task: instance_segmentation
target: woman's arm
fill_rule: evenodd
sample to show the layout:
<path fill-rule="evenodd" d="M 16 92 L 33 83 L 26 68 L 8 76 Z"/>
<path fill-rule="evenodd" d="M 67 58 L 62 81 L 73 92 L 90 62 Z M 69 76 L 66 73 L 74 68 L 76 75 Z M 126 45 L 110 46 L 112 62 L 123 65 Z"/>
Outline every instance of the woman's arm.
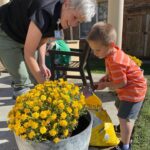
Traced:
<path fill-rule="evenodd" d="M 43 44 L 39 49 L 39 64 L 40 66 L 44 66 L 45 65 L 45 61 L 46 49 L 46 44 Z"/>
<path fill-rule="evenodd" d="M 46 79 L 49 78 L 50 78 L 51 74 L 50 70 L 49 70 L 45 64 L 45 60 L 46 50 L 46 44 L 43 44 L 39 49 L 39 66 L 42 74 Z"/>
<path fill-rule="evenodd" d="M 38 83 L 43 83 L 45 80 L 45 78 L 43 77 L 38 64 L 35 58 L 34 59 L 35 52 L 38 48 L 40 44 L 42 36 L 42 34 L 38 27 L 34 24 L 35 23 L 31 21 L 29 25 L 29 26 L 26 39 L 24 47 L 24 54 L 25 60 L 31 72 Z"/>

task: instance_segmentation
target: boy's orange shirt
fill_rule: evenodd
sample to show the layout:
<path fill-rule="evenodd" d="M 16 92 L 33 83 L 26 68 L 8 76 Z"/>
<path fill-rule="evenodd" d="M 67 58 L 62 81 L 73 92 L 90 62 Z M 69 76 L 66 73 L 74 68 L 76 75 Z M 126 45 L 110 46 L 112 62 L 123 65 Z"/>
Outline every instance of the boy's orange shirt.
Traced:
<path fill-rule="evenodd" d="M 116 51 L 109 55 L 105 58 L 105 62 L 108 73 L 109 76 L 111 81 L 117 84 L 121 83 L 123 80 L 126 81 L 127 81 L 127 85 L 124 87 L 116 90 L 117 93 L 120 100 L 135 102 L 143 101 L 144 100 L 147 89 L 147 84 L 142 71 L 139 66 L 136 65 L 134 61 L 130 59 L 130 57 L 117 47 L 115 47 L 115 49 Z"/>

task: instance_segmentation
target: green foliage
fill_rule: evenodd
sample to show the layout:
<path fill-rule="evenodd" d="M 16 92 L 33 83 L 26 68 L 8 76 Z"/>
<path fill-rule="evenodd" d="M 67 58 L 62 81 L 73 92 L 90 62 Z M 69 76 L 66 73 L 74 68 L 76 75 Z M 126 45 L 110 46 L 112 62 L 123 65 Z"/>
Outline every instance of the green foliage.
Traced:
<path fill-rule="evenodd" d="M 145 100 L 137 121 L 136 122 L 135 127 L 135 131 L 133 135 L 133 140 L 132 149 L 135 150 L 146 150 L 150 149 L 149 144 L 150 146 L 150 127 L 149 129 L 150 125 L 150 75 L 148 76 L 146 76 L 146 77 L 148 81 L 148 88 Z"/>
<path fill-rule="evenodd" d="M 105 64 L 104 59 L 100 59 L 94 56 L 91 56 L 90 60 L 88 61 L 90 61 L 89 64 L 91 69 L 93 73 L 105 73 Z"/>
<path fill-rule="evenodd" d="M 150 64 L 143 64 L 141 67 L 141 69 L 145 70 L 144 71 L 145 76 L 146 75 L 150 75 Z"/>

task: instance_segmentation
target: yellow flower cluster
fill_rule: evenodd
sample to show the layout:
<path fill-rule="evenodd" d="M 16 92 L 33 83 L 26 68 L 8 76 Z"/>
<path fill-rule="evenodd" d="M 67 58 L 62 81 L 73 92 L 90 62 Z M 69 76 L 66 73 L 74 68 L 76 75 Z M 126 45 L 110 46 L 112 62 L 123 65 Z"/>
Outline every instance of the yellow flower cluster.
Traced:
<path fill-rule="evenodd" d="M 8 118 L 8 126 L 11 130 L 15 132 L 15 134 L 25 139 L 36 141 L 40 141 L 49 140 L 53 141 L 56 143 L 65 138 L 71 135 L 72 131 L 75 129 L 78 124 L 78 120 L 80 116 L 84 114 L 86 110 L 85 105 L 85 97 L 80 91 L 79 87 L 62 79 L 58 80 L 52 81 L 47 81 L 43 84 L 36 85 L 34 89 L 32 89 L 27 93 L 20 96 L 16 98 L 16 103 L 12 109 L 9 113 Z"/>
<path fill-rule="evenodd" d="M 129 55 L 130 58 L 140 67 L 142 65 L 142 61 L 136 57 L 134 56 Z"/>

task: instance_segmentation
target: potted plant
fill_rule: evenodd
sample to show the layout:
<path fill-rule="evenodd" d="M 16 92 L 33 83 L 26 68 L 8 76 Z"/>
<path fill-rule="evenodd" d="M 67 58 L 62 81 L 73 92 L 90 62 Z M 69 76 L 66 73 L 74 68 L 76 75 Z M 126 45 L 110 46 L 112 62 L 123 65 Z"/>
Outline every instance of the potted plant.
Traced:
<path fill-rule="evenodd" d="M 142 64 L 142 61 L 138 58 L 134 56 L 129 55 L 130 59 L 131 58 L 140 68 Z"/>
<path fill-rule="evenodd" d="M 62 79 L 58 80 L 52 81 L 47 81 L 43 84 L 38 84 L 32 89 L 28 92 L 22 95 L 17 97 L 16 103 L 12 109 L 9 113 L 8 118 L 8 127 L 14 132 L 17 144 L 20 150 L 42 150 L 40 149 L 47 150 L 64 150 L 62 149 L 69 150 L 88 150 L 88 147 L 91 133 L 92 123 L 92 118 L 90 114 L 86 109 L 85 104 L 85 99 L 84 95 L 80 91 L 79 87 Z"/>

